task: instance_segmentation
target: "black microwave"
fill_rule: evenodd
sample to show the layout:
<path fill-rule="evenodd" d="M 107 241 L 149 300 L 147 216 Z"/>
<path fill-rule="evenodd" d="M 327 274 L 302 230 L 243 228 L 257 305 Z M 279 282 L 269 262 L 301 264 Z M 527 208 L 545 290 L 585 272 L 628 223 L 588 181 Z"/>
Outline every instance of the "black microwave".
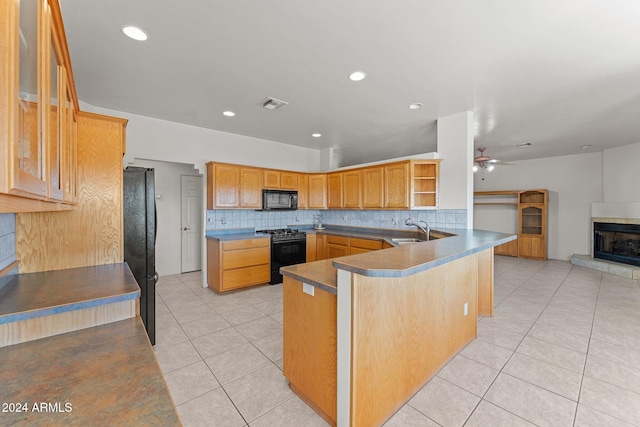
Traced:
<path fill-rule="evenodd" d="M 290 190 L 282 190 L 262 189 L 262 210 L 298 210 L 298 192 Z"/>

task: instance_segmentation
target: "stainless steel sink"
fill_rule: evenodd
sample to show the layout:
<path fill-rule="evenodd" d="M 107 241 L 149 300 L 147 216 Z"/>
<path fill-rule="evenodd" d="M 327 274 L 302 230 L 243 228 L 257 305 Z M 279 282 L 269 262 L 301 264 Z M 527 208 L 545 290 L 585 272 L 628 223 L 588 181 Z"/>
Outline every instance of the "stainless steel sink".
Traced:
<path fill-rule="evenodd" d="M 391 241 L 397 245 L 401 245 L 412 244 L 427 241 L 425 240 L 414 238 L 392 238 Z"/>

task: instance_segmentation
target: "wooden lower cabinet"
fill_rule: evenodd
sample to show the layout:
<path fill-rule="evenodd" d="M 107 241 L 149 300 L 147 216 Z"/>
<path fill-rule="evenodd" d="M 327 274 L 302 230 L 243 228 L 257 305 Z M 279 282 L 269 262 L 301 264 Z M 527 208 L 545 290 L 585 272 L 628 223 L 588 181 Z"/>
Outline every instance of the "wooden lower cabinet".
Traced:
<path fill-rule="evenodd" d="M 518 257 L 518 240 L 514 240 L 504 244 L 496 246 L 494 249 L 494 253 L 497 255 L 501 255 Z"/>
<path fill-rule="evenodd" d="M 378 250 L 394 246 L 387 244 L 381 240 L 367 239 L 345 236 L 317 234 L 315 243 L 316 253 L 316 260 L 328 259 L 368 252 Z M 310 245 L 308 241 L 307 247 Z M 309 258 L 306 259 L 309 263 Z"/>
<path fill-rule="evenodd" d="M 223 241 L 212 239 L 207 239 L 207 281 L 210 288 L 219 293 L 235 289 L 266 283 L 270 281 L 270 238 L 256 238 L 243 240 Z"/>
<path fill-rule="evenodd" d="M 520 235 L 517 240 L 518 244 L 519 257 L 524 258 L 540 259 L 542 260 L 546 259 L 546 243 L 544 237 L 534 236 Z"/>
<path fill-rule="evenodd" d="M 316 252 L 317 254 L 317 235 L 312 233 L 306 235 L 306 262 L 311 262 L 316 261 L 317 257 Z"/>

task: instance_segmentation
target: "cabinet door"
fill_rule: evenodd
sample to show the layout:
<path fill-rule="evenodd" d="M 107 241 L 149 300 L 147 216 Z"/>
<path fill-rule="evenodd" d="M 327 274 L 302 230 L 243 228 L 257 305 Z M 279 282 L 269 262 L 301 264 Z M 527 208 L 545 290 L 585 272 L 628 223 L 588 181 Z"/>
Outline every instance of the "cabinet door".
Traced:
<path fill-rule="evenodd" d="M 363 205 L 364 209 L 384 208 L 384 183 L 383 178 L 384 176 L 383 167 L 375 167 L 373 168 L 367 168 L 362 171 L 363 191 Z"/>
<path fill-rule="evenodd" d="M 327 259 L 326 235 L 316 235 L 316 260 L 322 260 Z"/>
<path fill-rule="evenodd" d="M 264 187 L 271 189 L 280 189 L 281 184 L 280 180 L 281 176 L 279 171 L 271 170 L 264 170 Z"/>
<path fill-rule="evenodd" d="M 343 207 L 350 209 L 362 209 L 361 184 L 361 170 L 355 170 L 351 171 L 347 171 L 343 173 L 343 190 L 344 196 Z"/>
<path fill-rule="evenodd" d="M 216 164 L 214 166 L 215 174 L 214 178 L 215 206 L 217 208 L 226 208 L 239 207 L 240 172 L 240 167 L 232 165 Z"/>
<path fill-rule="evenodd" d="M 343 203 L 342 184 L 343 174 L 341 173 L 331 173 L 327 175 L 327 197 L 328 201 L 327 204 L 328 208 L 343 208 Z"/>
<path fill-rule="evenodd" d="M 527 236 L 522 236 L 522 235 L 517 238 L 518 243 L 519 255 L 521 257 L 532 257 L 533 253 L 532 252 L 532 238 Z"/>
<path fill-rule="evenodd" d="M 48 145 L 47 172 L 49 186 L 48 195 L 48 199 L 59 201 L 63 201 L 62 159 L 63 133 L 62 129 L 63 125 L 63 118 L 61 101 L 66 95 L 65 87 L 66 81 L 65 82 L 66 73 L 61 60 L 59 43 L 51 25 L 50 31 L 49 70 L 46 89 L 49 95 L 48 103 L 49 111 L 46 125 L 48 136 L 47 147 Z"/>
<path fill-rule="evenodd" d="M 309 176 L 309 189 L 308 208 L 313 209 L 327 209 L 327 198 L 326 194 L 327 190 L 326 181 L 326 174 L 313 174 Z"/>
<path fill-rule="evenodd" d="M 45 165 L 46 148 L 45 143 L 46 137 L 42 112 L 42 91 L 40 69 L 44 65 L 41 52 L 44 47 L 39 41 L 41 28 L 46 18 L 44 7 L 45 1 L 13 1 L 2 3 L 2 11 L 0 15 L 0 77 L 0 97 L 0 178 L 0 192 L 29 197 L 44 199 L 48 192 Z"/>
<path fill-rule="evenodd" d="M 298 174 L 294 172 L 280 172 L 280 188 L 288 190 L 296 190 L 298 187 Z"/>
<path fill-rule="evenodd" d="M 298 179 L 298 209 L 304 209 L 308 208 L 309 200 L 309 179 L 308 175 L 304 174 L 299 174 Z"/>
<path fill-rule="evenodd" d="M 327 243 L 327 257 L 328 259 L 340 257 L 348 255 L 348 247 L 343 245 L 339 245 L 331 243 Z"/>
<path fill-rule="evenodd" d="M 539 259 L 546 259 L 546 242 L 545 238 L 541 237 L 531 237 L 531 257 Z"/>
<path fill-rule="evenodd" d="M 400 208 L 405 209 L 409 209 L 409 162 L 405 163 L 394 164 L 384 167 L 384 173 L 385 189 L 384 193 L 385 197 L 385 208 L 391 208 L 396 209 Z"/>
<path fill-rule="evenodd" d="M 240 207 L 247 208 L 254 208 L 258 209 L 262 207 L 262 170 L 255 168 L 241 168 L 240 177 Z"/>

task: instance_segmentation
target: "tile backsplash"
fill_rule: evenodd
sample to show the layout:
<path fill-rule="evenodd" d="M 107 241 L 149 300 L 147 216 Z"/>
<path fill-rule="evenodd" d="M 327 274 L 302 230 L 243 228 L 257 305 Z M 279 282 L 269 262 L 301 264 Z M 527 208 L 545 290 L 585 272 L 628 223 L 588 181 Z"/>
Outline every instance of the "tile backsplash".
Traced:
<path fill-rule="evenodd" d="M 2 270 L 13 263 L 16 259 L 16 232 L 15 213 L 0 213 L 0 270 Z M 0 278 L 0 288 L 10 281 L 13 275 L 17 274 L 17 267 L 16 267 Z"/>
<path fill-rule="evenodd" d="M 248 210 L 228 209 L 230 210 L 207 210 L 207 230 L 244 228 L 253 227 L 257 230 L 302 226 L 314 224 L 317 214 L 321 215 L 322 224 L 343 225 L 380 228 L 416 229 L 405 225 L 406 218 L 411 217 L 415 220 L 425 220 L 432 228 L 466 228 L 467 218 L 467 209 L 417 210 L 320 210 L 274 211 L 269 212 Z"/>

